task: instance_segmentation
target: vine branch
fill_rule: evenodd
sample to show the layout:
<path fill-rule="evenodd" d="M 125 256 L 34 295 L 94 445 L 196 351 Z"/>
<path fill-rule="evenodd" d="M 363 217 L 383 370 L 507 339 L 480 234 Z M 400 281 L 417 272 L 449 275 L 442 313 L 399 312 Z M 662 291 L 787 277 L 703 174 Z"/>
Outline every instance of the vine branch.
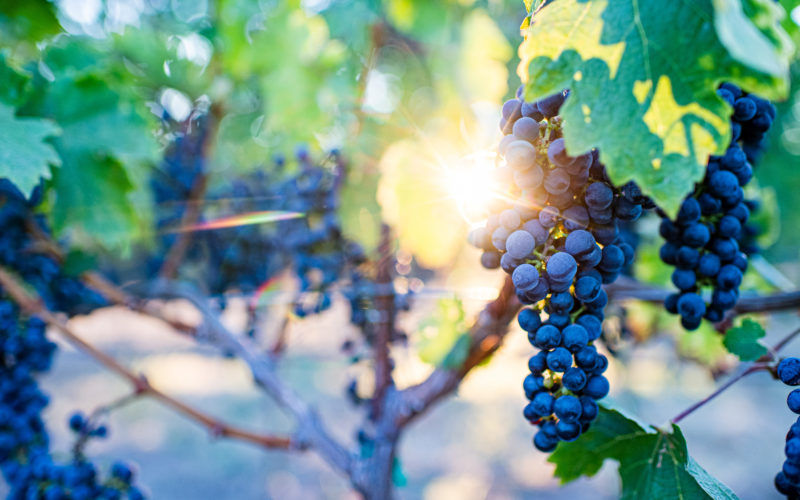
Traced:
<path fill-rule="evenodd" d="M 69 343 L 94 359 L 107 369 L 128 381 L 132 385 L 135 395 L 150 397 L 180 414 L 206 427 L 214 436 L 234 438 L 268 448 L 286 449 L 299 447 L 288 437 L 260 434 L 230 425 L 168 395 L 152 386 L 143 375 L 132 372 L 114 358 L 99 350 L 78 335 L 61 319 L 44 306 L 42 302 L 29 293 L 19 281 L 7 270 L 0 266 L 0 285 L 9 296 L 25 311 L 40 318 L 48 325 L 58 330 Z"/>
<path fill-rule="evenodd" d="M 731 311 L 735 314 L 758 313 L 779 311 L 783 310 L 800 309 L 800 291 L 793 291 L 764 295 L 749 293 L 742 294 L 737 304 Z M 622 300 L 631 299 L 654 303 L 662 303 L 674 291 L 642 283 L 633 279 L 620 277 L 616 283 L 604 287 L 612 300 Z"/>
<path fill-rule="evenodd" d="M 762 371 L 769 371 L 773 370 L 776 359 L 776 354 L 791 341 L 800 335 L 800 328 L 793 331 L 770 348 L 768 353 L 761 357 L 755 362 L 744 368 L 714 391 L 704 398 L 689 407 L 670 420 L 671 424 L 676 424 L 680 421 L 718 396 L 739 381 L 750 374 Z"/>
<path fill-rule="evenodd" d="M 386 393 L 389 387 L 393 385 L 389 352 L 389 346 L 394 334 L 396 317 L 394 303 L 394 294 L 389 292 L 392 279 L 392 270 L 394 259 L 391 247 L 391 233 L 388 226 L 384 224 L 381 229 L 381 240 L 379 246 L 379 260 L 377 264 L 376 283 L 381 292 L 376 295 L 375 300 L 376 309 L 380 316 L 377 326 L 373 348 L 374 353 L 375 389 L 372 404 L 372 417 L 377 420 L 382 413 Z"/>
<path fill-rule="evenodd" d="M 671 424 L 676 424 L 692 413 L 712 400 L 725 391 L 737 382 L 750 374 L 769 369 L 771 363 L 765 362 L 759 362 L 751 365 L 737 374 L 727 381 L 713 392 L 677 415 L 670 420 Z"/>
<path fill-rule="evenodd" d="M 507 276 L 497 298 L 485 306 L 469 333 L 471 342 L 467 358 L 456 371 L 438 367 L 423 382 L 400 391 L 398 395 L 400 402 L 395 409 L 394 417 L 396 425 L 401 428 L 426 411 L 435 403 L 455 390 L 466 375 L 476 366 L 493 354 L 501 345 L 510 324 L 521 307 L 514 293 L 514 288 L 511 278 Z"/>

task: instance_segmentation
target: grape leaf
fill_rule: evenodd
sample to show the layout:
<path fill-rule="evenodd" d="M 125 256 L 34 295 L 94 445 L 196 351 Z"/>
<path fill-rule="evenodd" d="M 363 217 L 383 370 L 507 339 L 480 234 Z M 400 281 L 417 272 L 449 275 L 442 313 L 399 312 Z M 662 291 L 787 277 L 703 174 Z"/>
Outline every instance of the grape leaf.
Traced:
<path fill-rule="evenodd" d="M 15 118 L 14 109 L 0 103 L 0 177 L 9 178 L 23 193 L 28 194 L 40 183 L 41 179 L 49 179 L 51 175 L 51 166 L 57 166 L 61 164 L 61 160 L 52 145 L 44 140 L 57 134 L 59 129 L 52 123 L 46 120 L 31 118 Z"/>
<path fill-rule="evenodd" d="M 36 41 L 55 34 L 62 30 L 57 18 L 55 3 L 47 0 L 0 0 L 0 38 L 10 42 L 8 38 L 30 42 Z"/>
<path fill-rule="evenodd" d="M 556 465 L 555 474 L 564 483 L 574 480 L 583 475 L 591 476 L 597 473 L 605 460 L 610 459 L 619 462 L 619 473 L 622 480 L 621 498 L 646 500 L 660 498 L 705 499 L 737 499 L 732 491 L 701 468 L 688 454 L 685 438 L 677 425 L 666 431 L 641 424 L 615 410 L 601 407 L 599 416 L 587 432 L 574 442 L 562 442 L 548 460 Z"/>
<path fill-rule="evenodd" d="M 131 194 L 135 187 L 131 181 L 138 178 L 128 173 L 157 158 L 157 143 L 146 118 L 138 112 L 136 99 L 113 90 L 102 74 L 81 72 L 72 77 L 59 78 L 29 105 L 28 113 L 53 117 L 63 129 L 62 135 L 54 141 L 64 164 L 55 177 L 56 198 L 52 214 L 55 230 L 59 233 L 74 229 L 83 237 L 79 243 L 96 242 L 110 248 L 126 248 L 138 234 L 138 222 L 144 214 L 131 206 Z"/>
<path fill-rule="evenodd" d="M 58 83 L 50 95 L 50 99 L 59 101 L 51 103 L 51 108 L 56 119 L 63 129 L 63 135 L 59 142 L 72 151 L 88 151 L 105 153 L 127 161 L 154 161 L 157 157 L 157 145 L 154 135 L 150 130 L 148 121 L 135 109 L 133 100 L 127 99 L 109 87 L 100 75 L 89 74 L 72 80 L 68 79 Z"/>
<path fill-rule="evenodd" d="M 109 248 L 124 248 L 136 235 L 137 212 L 129 201 L 128 197 L 132 186 L 124 166 L 111 156 L 83 152 L 61 152 L 64 160 L 63 166 L 55 171 L 54 184 L 57 195 L 52 215 L 55 230 L 61 232 L 71 228 L 78 237 L 94 239 Z"/>
<path fill-rule="evenodd" d="M 526 98 L 533 99 L 567 88 L 572 92 L 561 111 L 564 121 L 564 135 L 568 151 L 578 153 L 597 147 L 611 179 L 619 185 L 633 179 L 669 214 L 674 215 L 691 186 L 702 178 L 708 155 L 724 153 L 730 138 L 730 107 L 717 96 L 715 90 L 721 81 L 730 81 L 768 98 L 782 97 L 788 90 L 788 65 L 784 48 L 750 23 L 751 34 L 772 50 L 774 72 L 764 73 L 764 68 L 752 68 L 735 58 L 721 40 L 715 28 L 715 12 L 711 0 L 679 0 L 667 3 L 659 2 L 592 0 L 560 0 L 545 5 L 535 15 L 520 50 L 519 74 L 526 83 Z M 692 36 L 676 36 L 676 26 Z M 775 32 L 781 31 L 773 18 Z"/>
<path fill-rule="evenodd" d="M 743 320 L 740 324 L 732 328 L 728 329 L 724 337 L 723 343 L 727 350 L 738 357 L 743 361 L 753 361 L 768 353 L 767 347 L 759 340 L 765 336 L 765 332 L 762 326 L 754 320 L 748 318 Z"/>

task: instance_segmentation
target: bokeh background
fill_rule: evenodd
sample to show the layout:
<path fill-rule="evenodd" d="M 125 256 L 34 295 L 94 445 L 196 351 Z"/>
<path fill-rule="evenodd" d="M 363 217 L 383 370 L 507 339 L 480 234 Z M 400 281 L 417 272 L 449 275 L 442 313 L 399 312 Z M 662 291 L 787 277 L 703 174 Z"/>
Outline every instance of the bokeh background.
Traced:
<path fill-rule="evenodd" d="M 133 255 L 129 249 L 153 239 L 147 179 L 164 150 L 140 151 L 136 134 L 146 134 L 164 111 L 179 121 L 199 107 L 210 107 L 221 118 L 206 159 L 213 184 L 232 174 L 260 169 L 276 153 L 290 154 L 296 143 L 318 150 L 342 147 L 355 167 L 343 195 L 345 230 L 369 248 L 375 245 L 381 218 L 395 227 L 400 251 L 429 271 L 412 310 L 400 320 L 410 341 L 394 350 L 399 385 L 420 381 L 434 366 L 418 353 L 431 345 L 431 333 L 420 326 L 439 311 L 440 300 L 460 299 L 468 318 L 474 316 L 503 280 L 500 274 L 480 269 L 478 254 L 464 243 L 479 197 L 480 159 L 500 136 L 496 126 L 501 103 L 517 90 L 516 51 L 524 8 L 519 0 L 260 0 L 64 0 L 56 3 L 55 19 L 30 8 L 30 24 L 59 32 L 55 54 L 41 64 L 82 65 L 113 82 L 147 104 L 139 126 L 112 130 L 130 142 L 137 164 L 127 169 L 131 187 L 122 206 L 90 206 L 132 230 L 98 236 L 80 232 L 80 220 L 54 206 L 56 225 L 87 249 Z M 530 446 L 532 431 L 521 416 L 529 345 L 516 324 L 492 362 L 471 372 L 457 393 L 412 426 L 401 445 L 398 495 L 408 499 L 616 498 L 620 489 L 611 462 L 595 477 L 559 487 L 545 457 Z M 206 432 L 146 399 L 112 412 L 109 438 L 92 443 L 89 450 L 101 465 L 123 456 L 139 464 L 140 481 L 154 498 L 235 499 L 354 498 L 346 482 L 311 453 L 265 452 L 244 444 L 212 439 Z M 156 387 L 229 420 L 267 431 L 291 430 L 291 421 L 254 387 L 244 364 L 198 347 L 153 321 L 117 307 L 72 320 L 74 327 L 99 347 L 146 374 Z M 657 426 L 712 390 L 736 365 L 712 329 L 686 333 L 654 307 L 623 303 L 627 315 L 609 370 L 612 403 Z M 794 418 L 785 408 L 786 388 L 757 373 L 684 421 L 683 429 L 695 460 L 745 499 L 777 498 L 771 479 L 781 465 L 784 433 Z M 795 65 L 792 97 L 781 104 L 769 151 L 757 171 L 762 210 L 764 256 L 749 277 L 747 287 L 761 291 L 794 289 L 800 280 L 797 194 L 800 190 L 800 65 Z M 369 369 L 340 352 L 342 343 L 358 335 L 340 296 L 330 311 L 289 325 L 289 348 L 280 368 L 286 379 L 319 407 L 333 433 L 347 442 L 354 440 L 360 415 L 344 396 L 349 381 L 356 378 L 368 386 Z M 53 398 L 47 413 L 55 448 L 68 452 L 71 442 L 66 417 L 78 407 L 86 412 L 126 394 L 126 385 L 65 344 L 42 384 Z M 656 222 L 643 221 L 637 278 L 665 285 L 668 273 L 657 260 Z M 3 54 L 11 60 L 35 53 L 34 43 L 12 32 L 27 29 L 11 16 L 0 19 Z M 799 326 L 795 313 L 768 317 L 769 343 Z M 246 297 L 230 296 L 224 319 L 233 330 L 243 328 Z M 264 329 L 276 329 L 287 307 L 282 292 L 272 293 Z M 800 9 L 789 0 L 787 25 L 796 35 Z M 800 354 L 800 342 L 787 347 L 786 354 Z M 72 182 L 65 173 L 54 182 Z"/>

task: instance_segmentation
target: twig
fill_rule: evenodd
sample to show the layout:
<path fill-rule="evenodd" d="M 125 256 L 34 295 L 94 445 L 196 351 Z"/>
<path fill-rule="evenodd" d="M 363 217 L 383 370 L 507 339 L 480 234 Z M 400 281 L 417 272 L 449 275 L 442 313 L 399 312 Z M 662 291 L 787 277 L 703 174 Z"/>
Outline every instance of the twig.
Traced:
<path fill-rule="evenodd" d="M 384 224 L 381 230 L 381 240 L 379 246 L 379 261 L 377 266 L 376 283 L 381 291 L 375 297 L 375 305 L 379 315 L 373 348 L 374 356 L 375 384 L 375 391 L 372 402 L 372 418 L 377 420 L 381 415 L 387 390 L 392 385 L 391 362 L 389 355 L 389 345 L 394 335 L 396 314 L 395 313 L 394 294 L 390 292 L 394 259 L 392 252 L 391 232 L 388 226 Z"/>
<path fill-rule="evenodd" d="M 690 414 L 712 400 L 740 380 L 753 373 L 766 370 L 772 370 L 777 359 L 776 354 L 791 341 L 800 335 L 800 328 L 793 331 L 782 339 L 769 349 L 769 352 L 731 378 L 709 395 L 689 407 L 670 420 L 671 423 L 676 424 Z"/>
<path fill-rule="evenodd" d="M 770 363 L 761 362 L 753 364 L 736 375 L 727 381 L 713 392 L 709 395 L 689 407 L 675 417 L 671 419 L 671 423 L 676 424 L 690 414 L 712 400 L 740 380 L 750 374 L 769 369 Z"/>
<path fill-rule="evenodd" d="M 298 426 L 293 439 L 293 445 L 304 448 L 312 448 L 324 458 L 327 463 L 350 477 L 354 456 L 333 438 L 323 424 L 316 411 L 282 380 L 276 370 L 275 359 L 269 355 L 262 354 L 245 339 L 238 338 L 223 326 L 217 316 L 197 294 L 190 287 L 169 281 L 159 280 L 149 288 L 149 296 L 158 298 L 187 300 L 202 316 L 204 321 L 195 338 L 199 341 L 215 347 L 225 354 L 234 354 L 248 365 L 256 383 L 269 394 L 276 403 L 295 417 Z"/>
<path fill-rule="evenodd" d="M 215 436 L 228 437 L 245 441 L 267 448 L 278 448 L 282 449 L 297 448 L 298 444 L 288 437 L 265 435 L 241 429 L 223 422 L 171 397 L 152 386 L 144 376 L 133 373 L 114 358 L 99 350 L 79 336 L 62 320 L 45 307 L 44 304 L 26 291 L 17 279 L 5 269 L 0 267 L 0 285 L 19 306 L 28 313 L 37 316 L 50 326 L 57 329 L 68 342 L 94 359 L 106 368 L 128 381 L 137 395 L 150 397 L 179 413 L 203 425 Z"/>
<path fill-rule="evenodd" d="M 790 342 L 796 338 L 800 333 L 800 328 L 798 328 L 775 344 L 771 349 L 771 353 L 777 353 L 781 350 Z"/>
<path fill-rule="evenodd" d="M 86 420 L 86 425 L 80 431 L 78 438 L 74 444 L 72 450 L 73 456 L 81 456 L 90 439 L 94 436 L 93 432 L 98 428 L 97 423 L 101 416 L 109 414 L 113 410 L 120 408 L 136 400 L 140 397 L 140 393 L 134 389 L 134 391 L 121 397 L 116 399 L 110 403 L 95 408 L 88 416 Z"/>
<path fill-rule="evenodd" d="M 247 343 L 246 339 L 239 339 L 220 322 L 215 312 L 210 309 L 202 298 L 189 286 L 167 280 L 158 280 L 146 289 L 150 298 L 177 299 L 187 300 L 202 316 L 203 322 L 198 328 L 171 321 L 156 307 L 106 283 L 114 293 L 106 295 L 118 304 L 163 321 L 172 326 L 181 333 L 191 335 L 195 340 L 211 345 L 227 355 L 236 355 L 249 366 L 252 375 L 258 386 L 262 388 L 283 408 L 293 415 L 297 421 L 297 429 L 291 447 L 299 449 L 314 448 L 323 458 L 329 464 L 352 479 L 352 473 L 354 456 L 331 436 L 321 421 L 315 410 L 310 406 L 294 391 L 286 385 L 276 372 L 275 357 L 268 354 L 257 354 L 257 349 Z"/>

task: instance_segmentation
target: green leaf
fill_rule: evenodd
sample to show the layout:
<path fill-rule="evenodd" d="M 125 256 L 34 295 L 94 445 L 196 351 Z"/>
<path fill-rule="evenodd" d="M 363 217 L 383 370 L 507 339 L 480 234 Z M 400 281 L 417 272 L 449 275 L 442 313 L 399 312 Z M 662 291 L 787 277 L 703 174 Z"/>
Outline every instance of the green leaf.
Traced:
<path fill-rule="evenodd" d="M 420 324 L 420 332 L 421 338 L 418 348 L 418 354 L 421 360 L 427 363 L 447 369 L 457 369 L 463 362 L 469 353 L 470 339 L 465 321 L 465 314 L 462 302 L 457 298 L 442 299 L 438 302 L 436 314 Z"/>
<path fill-rule="evenodd" d="M 21 71 L 11 66 L 5 52 L 0 52 L 0 102 L 13 106 L 18 106 L 22 104 L 31 88 L 29 76 Z"/>
<path fill-rule="evenodd" d="M 793 50 L 790 38 L 779 26 L 779 22 L 786 13 L 772 0 L 713 0 L 715 15 L 715 27 L 720 40 L 733 57 L 750 67 L 768 75 L 782 75 L 788 73 L 788 62 Z"/>
<path fill-rule="evenodd" d="M 768 353 L 767 347 L 759 340 L 766 335 L 762 326 L 754 320 L 748 318 L 743 320 L 739 325 L 727 330 L 723 342 L 728 351 L 737 356 L 743 361 L 753 361 Z"/>
<path fill-rule="evenodd" d="M 62 31 L 56 15 L 54 2 L 44 0 L 0 0 L 0 39 L 11 38 L 28 42 L 34 42 Z"/>
<path fill-rule="evenodd" d="M 97 259 L 95 255 L 77 250 L 70 250 L 64 258 L 63 265 L 64 272 L 70 275 L 76 276 L 88 271 L 96 270 L 98 266 Z"/>
<path fill-rule="evenodd" d="M 55 229 L 59 232 L 70 230 L 78 237 L 97 241 L 109 248 L 125 248 L 136 235 L 137 212 L 128 199 L 132 186 L 124 166 L 111 156 L 94 154 L 86 152 L 72 152 L 63 155 L 64 165 L 55 172 L 54 183 L 57 195 L 52 214 Z"/>
<path fill-rule="evenodd" d="M 669 3 L 601 0 L 560 0 L 543 6 L 535 16 L 520 51 L 520 76 L 527 82 L 526 97 L 531 99 L 568 88 L 572 91 L 561 112 L 567 149 L 575 155 L 596 146 L 611 178 L 618 185 L 634 179 L 668 214 L 675 215 L 682 200 L 704 173 L 708 155 L 724 153 L 730 139 L 729 108 L 714 92 L 720 82 L 729 81 L 768 98 L 784 96 L 788 90 L 788 70 L 765 73 L 761 69 L 749 67 L 732 56 L 717 34 L 712 0 L 677 0 Z M 772 42 L 773 58 L 782 61 L 784 47 Z M 693 36 L 675 37 L 675 26 Z"/>
<path fill-rule="evenodd" d="M 51 117 L 61 125 L 62 135 L 53 141 L 64 164 L 55 175 L 55 201 L 52 214 L 54 228 L 59 236 L 62 232 L 71 231 L 81 236 L 71 241 L 86 246 L 97 243 L 116 250 L 128 248 L 134 239 L 140 236 L 141 228 L 137 221 L 149 214 L 134 208 L 130 198 L 135 186 L 131 180 L 141 181 L 143 176 L 131 174 L 157 159 L 158 147 L 150 122 L 140 110 L 143 101 L 113 88 L 108 76 L 96 69 L 87 69 L 86 62 L 65 72 L 49 86 L 37 89 L 38 93 L 25 109 L 26 113 Z"/>
<path fill-rule="evenodd" d="M 109 154 L 126 161 L 154 161 L 157 157 L 157 144 L 148 122 L 135 108 L 135 101 L 125 98 L 115 91 L 98 75 L 86 75 L 73 80 L 67 80 L 53 90 L 49 99 L 59 101 L 51 103 L 51 108 L 56 119 L 63 129 L 63 134 L 59 143 L 71 151 L 82 151 Z"/>
<path fill-rule="evenodd" d="M 58 133 L 58 128 L 47 120 L 28 118 L 19 119 L 14 116 L 14 109 L 0 103 L 0 177 L 9 178 L 24 193 L 28 194 L 44 179 L 49 179 L 51 175 L 51 166 L 57 166 L 62 163 L 53 146 L 45 140 Z"/>
<path fill-rule="evenodd" d="M 621 498 L 648 500 L 658 498 L 709 499 L 736 499 L 735 493 L 710 475 L 689 457 L 685 439 L 679 427 L 673 424 L 670 430 L 663 430 L 641 424 L 617 411 L 601 407 L 599 415 L 588 431 L 574 442 L 562 442 L 548 460 L 556 465 L 555 475 L 564 483 L 574 480 L 583 475 L 591 476 L 597 473 L 605 460 L 610 459 L 619 462 L 619 473 L 622 480 Z"/>
<path fill-rule="evenodd" d="M 781 212 L 778 203 L 776 191 L 774 187 L 768 187 L 759 183 L 751 182 L 748 186 L 748 199 L 755 199 L 759 201 L 759 206 L 756 210 L 752 211 L 748 220 L 748 225 L 758 228 L 758 233 L 756 237 L 756 241 L 759 247 L 763 249 L 767 249 L 777 242 L 781 232 Z"/>
<path fill-rule="evenodd" d="M 343 233 L 347 238 L 357 242 L 368 251 L 376 250 L 380 237 L 380 208 L 376 199 L 376 194 L 379 177 L 378 173 L 372 170 L 352 168 L 348 170 L 342 190 L 339 212 Z"/>

